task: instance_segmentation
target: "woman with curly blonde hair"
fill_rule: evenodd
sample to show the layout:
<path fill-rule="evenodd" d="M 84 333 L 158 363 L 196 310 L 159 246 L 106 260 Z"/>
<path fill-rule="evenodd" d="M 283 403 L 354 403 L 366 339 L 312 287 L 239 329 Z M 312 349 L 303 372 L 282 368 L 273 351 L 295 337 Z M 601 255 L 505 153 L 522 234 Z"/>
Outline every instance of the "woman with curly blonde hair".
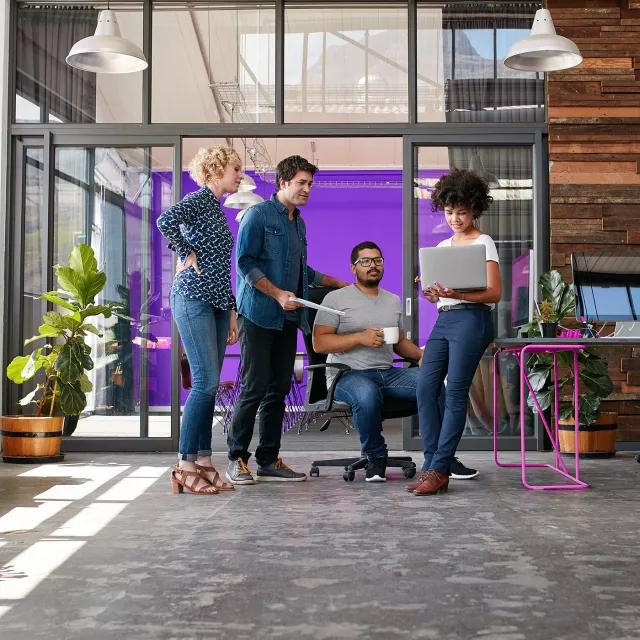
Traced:
<path fill-rule="evenodd" d="M 234 490 L 233 486 L 222 481 L 211 460 L 211 445 L 216 393 L 226 348 L 239 340 L 235 300 L 231 286 L 231 254 L 234 240 L 220 204 L 222 194 L 237 192 L 243 176 L 241 161 L 236 151 L 226 146 L 199 150 L 190 164 L 190 175 L 201 188 L 189 194 L 162 214 L 157 221 L 158 230 L 170 241 L 169 248 L 176 252 L 179 258 L 171 294 L 171 309 L 187 354 L 193 380 L 192 388 L 184 408 L 181 428 L 178 464 L 172 469 L 171 480 L 173 492 L 205 494 Z"/>

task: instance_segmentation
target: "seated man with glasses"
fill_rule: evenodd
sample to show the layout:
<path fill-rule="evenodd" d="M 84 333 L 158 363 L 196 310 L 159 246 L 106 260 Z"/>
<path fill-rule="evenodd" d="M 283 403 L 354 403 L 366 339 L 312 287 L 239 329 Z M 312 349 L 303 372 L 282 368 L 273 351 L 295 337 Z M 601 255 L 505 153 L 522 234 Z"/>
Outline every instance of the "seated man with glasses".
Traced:
<path fill-rule="evenodd" d="M 378 287 L 384 273 L 384 259 L 378 246 L 372 242 L 364 242 L 357 245 L 351 253 L 351 271 L 356 277 L 356 283 L 330 293 L 324 298 L 323 305 L 346 313 L 342 316 L 319 310 L 316 317 L 313 334 L 314 351 L 329 354 L 327 363 L 344 363 L 353 369 L 340 377 L 333 398 L 351 405 L 354 424 L 359 433 L 362 450 L 369 460 L 366 476 L 368 482 L 386 482 L 387 447 L 382 432 L 382 404 L 385 397 L 415 400 L 419 369 L 393 367 L 394 351 L 399 357 L 422 361 L 422 350 L 405 337 L 402 327 L 402 309 L 400 297 Z M 466 467 L 455 457 L 450 470 L 451 478 L 469 479 L 479 475 L 476 470 Z M 438 401 L 441 416 L 444 412 L 445 389 L 443 385 Z M 335 370 L 327 369 L 327 383 L 329 387 L 335 376 Z M 392 334 L 397 330 L 397 342 Z M 384 329 L 388 329 L 386 340 Z"/>
<path fill-rule="evenodd" d="M 330 354 L 326 363 L 342 363 L 350 366 L 352 370 L 342 375 L 335 389 L 334 398 L 351 405 L 354 424 L 359 434 L 362 450 L 369 460 L 366 476 L 366 482 L 386 482 L 387 447 L 382 432 L 382 404 L 385 397 L 415 400 L 419 369 L 393 367 L 394 352 L 402 358 L 421 360 L 422 350 L 405 337 L 402 328 L 402 305 L 399 297 L 380 288 L 379 284 L 384 274 L 384 259 L 378 246 L 372 242 L 362 242 L 354 248 L 351 255 L 351 270 L 356 277 L 356 284 L 328 293 L 322 304 L 327 307 L 346 312 L 343 316 L 320 310 L 315 319 L 313 338 L 315 352 Z M 331 385 L 336 371 L 327 368 L 327 384 Z"/>

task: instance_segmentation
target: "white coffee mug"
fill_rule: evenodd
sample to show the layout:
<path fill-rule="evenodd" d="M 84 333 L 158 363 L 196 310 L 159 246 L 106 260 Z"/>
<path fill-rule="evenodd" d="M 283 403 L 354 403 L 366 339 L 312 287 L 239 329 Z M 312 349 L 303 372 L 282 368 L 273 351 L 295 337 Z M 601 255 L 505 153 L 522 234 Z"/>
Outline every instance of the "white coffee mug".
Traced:
<path fill-rule="evenodd" d="M 399 327 L 388 327 L 382 329 L 383 333 L 384 339 L 385 344 L 397 344 L 399 340 Z"/>

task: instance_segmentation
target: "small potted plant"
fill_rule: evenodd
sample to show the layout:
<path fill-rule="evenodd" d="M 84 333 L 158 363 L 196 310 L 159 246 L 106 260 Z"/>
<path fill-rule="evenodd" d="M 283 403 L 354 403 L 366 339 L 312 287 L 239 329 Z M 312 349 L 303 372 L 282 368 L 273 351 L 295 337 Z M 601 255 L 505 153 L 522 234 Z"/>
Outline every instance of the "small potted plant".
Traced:
<path fill-rule="evenodd" d="M 599 355 L 596 348 L 590 347 L 578 351 L 579 373 L 577 383 L 572 372 L 558 382 L 558 392 L 577 384 L 588 391 L 579 395 L 580 441 L 580 452 L 593 457 L 601 457 L 615 454 L 617 414 L 600 412 L 601 400 L 613 393 L 613 384 L 608 373 L 608 361 Z M 552 311 L 545 318 L 553 318 L 556 323 L 569 316 L 575 315 L 575 300 L 572 287 L 565 283 L 560 273 L 556 271 L 543 273 L 539 280 L 542 290 L 543 299 L 539 304 L 540 311 L 539 320 L 523 326 L 518 334 L 522 337 L 540 337 L 544 327 L 543 309 Z M 527 373 L 541 410 L 545 411 L 555 405 L 555 391 L 552 378 L 553 368 L 553 354 L 535 354 L 528 359 L 526 365 Z M 560 451 L 573 454 L 575 450 L 574 402 L 563 402 L 558 411 Z M 573 352 L 558 352 L 558 364 L 570 367 L 573 363 Z M 531 394 L 526 402 L 536 414 L 537 408 Z"/>
<path fill-rule="evenodd" d="M 551 300 L 545 299 L 540 302 L 538 306 L 539 313 L 538 320 L 540 323 L 541 333 L 542 337 L 549 338 L 555 338 L 557 333 L 558 321 L 555 313 L 553 304 Z"/>
<path fill-rule="evenodd" d="M 68 259 L 68 266 L 54 265 L 59 290 L 43 294 L 39 297 L 68 312 L 49 311 L 45 314 L 37 335 L 25 341 L 25 346 L 40 340 L 47 340 L 46 344 L 33 350 L 30 355 L 15 357 L 7 368 L 7 377 L 19 386 L 42 372 L 43 376 L 34 389 L 18 403 L 21 407 L 35 406 L 35 415 L 2 416 L 2 448 L 4 462 L 48 462 L 61 459 L 60 448 L 64 416 L 78 416 L 86 406 L 86 393 L 91 392 L 93 387 L 87 373 L 94 368 L 90 347 L 85 340 L 88 334 L 101 335 L 100 331 L 89 319 L 98 316 L 110 317 L 114 304 L 95 305 L 95 297 L 105 288 L 106 274 L 99 269 L 93 250 L 83 243 L 74 248 Z"/>

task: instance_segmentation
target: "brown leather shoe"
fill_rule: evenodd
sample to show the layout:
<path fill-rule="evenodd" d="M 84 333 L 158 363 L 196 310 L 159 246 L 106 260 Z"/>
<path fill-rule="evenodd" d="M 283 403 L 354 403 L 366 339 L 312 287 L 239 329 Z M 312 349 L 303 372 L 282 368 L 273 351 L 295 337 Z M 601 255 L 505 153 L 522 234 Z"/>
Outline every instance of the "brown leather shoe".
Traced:
<path fill-rule="evenodd" d="M 426 471 L 421 473 L 421 474 L 417 480 L 410 484 L 406 485 L 405 489 L 409 492 L 412 492 L 419 487 L 426 478 L 428 474 Z"/>
<path fill-rule="evenodd" d="M 446 493 L 448 490 L 449 479 L 448 475 L 443 474 L 433 469 L 429 469 L 426 474 L 426 478 L 421 483 L 414 491 L 414 495 L 422 496 L 429 495 L 433 495 L 441 491 Z"/>

